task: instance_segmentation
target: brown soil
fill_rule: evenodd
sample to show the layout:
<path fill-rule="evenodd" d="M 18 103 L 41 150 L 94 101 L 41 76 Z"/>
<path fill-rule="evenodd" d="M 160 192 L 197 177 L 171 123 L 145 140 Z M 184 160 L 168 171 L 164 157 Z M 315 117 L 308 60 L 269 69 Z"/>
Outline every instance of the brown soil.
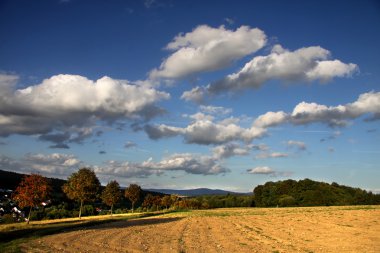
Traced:
<path fill-rule="evenodd" d="M 371 207 L 319 207 L 315 208 L 231 209 L 223 209 L 171 214 L 158 217 L 115 222 L 81 230 L 67 232 L 44 237 L 33 241 L 23 246 L 24 252 L 380 252 L 380 206 Z"/>

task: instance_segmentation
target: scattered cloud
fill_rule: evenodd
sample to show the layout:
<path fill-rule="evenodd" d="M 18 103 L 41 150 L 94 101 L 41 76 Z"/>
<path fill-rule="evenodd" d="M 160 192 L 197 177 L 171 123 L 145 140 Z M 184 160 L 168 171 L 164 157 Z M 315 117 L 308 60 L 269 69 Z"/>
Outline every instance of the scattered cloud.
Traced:
<path fill-rule="evenodd" d="M 149 9 L 149 8 L 153 7 L 156 2 L 156 0 L 144 0 L 144 6 Z"/>
<path fill-rule="evenodd" d="M 181 94 L 181 99 L 199 104 L 200 104 L 204 103 L 207 92 L 207 89 L 203 87 L 198 86 L 188 91 L 183 92 L 182 96 Z"/>
<path fill-rule="evenodd" d="M 242 141 L 248 143 L 254 139 L 264 137 L 267 133 L 267 128 L 287 123 L 298 125 L 305 125 L 313 123 L 324 123 L 331 127 L 342 126 L 346 125 L 348 119 L 354 119 L 366 114 L 371 114 L 373 115 L 380 114 L 380 92 L 369 92 L 361 94 L 355 102 L 344 105 L 332 106 L 321 105 L 314 103 L 310 103 L 302 102 L 295 106 L 292 113 L 287 113 L 282 111 L 274 112 L 268 112 L 257 117 L 250 128 L 243 128 L 239 126 L 237 118 L 232 118 L 214 122 L 214 117 L 200 113 L 190 116 L 195 120 L 186 127 L 181 127 L 169 126 L 164 124 L 158 125 L 146 125 L 144 129 L 151 139 L 156 139 L 167 138 L 177 136 L 183 136 L 186 142 L 207 145 L 211 145 L 224 144 L 233 141 Z M 287 146 L 295 146 L 302 150 L 306 149 L 306 145 L 302 142 L 288 141 Z M 338 136 L 340 132 L 336 131 L 334 136 Z"/>
<path fill-rule="evenodd" d="M 292 175 L 293 173 L 294 172 L 284 171 L 276 171 L 271 168 L 267 166 L 259 166 L 251 169 L 249 169 L 246 171 L 250 174 L 254 174 L 269 175 L 272 177 L 288 177 Z"/>
<path fill-rule="evenodd" d="M 97 175 L 106 176 L 120 177 L 131 178 L 146 178 L 152 175 L 160 175 L 163 173 L 160 171 L 156 170 L 152 170 L 148 168 L 146 168 L 139 163 L 136 163 L 125 161 L 124 162 L 116 161 L 111 160 L 106 162 L 100 166 L 96 166 L 94 167 L 94 171 Z"/>
<path fill-rule="evenodd" d="M 49 148 L 54 149 L 67 149 L 71 148 L 66 144 L 62 143 L 57 143 L 57 144 L 49 146 Z"/>
<path fill-rule="evenodd" d="M 100 155 L 105 154 L 107 153 L 107 152 L 103 150 L 102 150 L 98 152 L 100 153 L 98 154 L 102 154 Z"/>
<path fill-rule="evenodd" d="M 177 79 L 191 76 L 198 73 L 220 69 L 229 65 L 234 61 L 259 50 L 266 44 L 266 35 L 259 29 L 246 26 L 242 26 L 235 30 L 229 30 L 222 26 L 215 28 L 206 25 L 202 25 L 197 27 L 192 31 L 185 34 L 182 33 L 176 36 L 166 47 L 166 49 L 175 51 L 169 57 L 164 60 L 158 69 L 153 69 L 150 73 L 151 78 Z"/>
<path fill-rule="evenodd" d="M 251 150 L 260 151 L 265 151 L 269 150 L 269 147 L 267 145 L 263 144 L 260 144 L 256 145 L 254 144 L 249 146 L 253 149 Z"/>
<path fill-rule="evenodd" d="M 217 146 L 214 148 L 213 149 L 213 153 L 215 157 L 219 159 L 223 159 L 228 158 L 234 156 L 244 156 L 249 155 L 249 154 L 252 149 L 252 145 L 248 145 L 242 146 L 236 143 L 228 143 L 224 145 Z"/>
<path fill-rule="evenodd" d="M 286 145 L 289 147 L 294 147 L 298 149 L 299 150 L 306 150 L 306 148 L 307 148 L 305 143 L 300 141 L 290 140 L 286 142 Z"/>
<path fill-rule="evenodd" d="M 12 134 L 33 135 L 39 135 L 40 140 L 52 142 L 54 148 L 67 147 L 67 143 L 80 143 L 85 139 L 93 135 L 92 128 L 100 121 L 111 124 L 119 120 L 134 120 L 149 119 L 163 112 L 163 110 L 155 105 L 158 101 L 167 99 L 171 96 L 167 93 L 156 90 L 152 86 L 132 84 L 125 80 L 118 80 L 106 77 L 93 81 L 78 75 L 55 75 L 39 84 L 22 89 L 14 89 L 18 76 L 0 74 L 0 136 L 6 137 Z"/>
<path fill-rule="evenodd" d="M 338 131 L 335 131 L 326 138 L 324 138 L 320 139 L 320 142 L 323 142 L 327 140 L 333 140 L 335 139 L 341 135 L 341 131 L 337 130 Z"/>
<path fill-rule="evenodd" d="M 125 143 L 124 148 L 129 149 L 137 146 L 137 144 L 131 141 L 129 141 Z"/>
<path fill-rule="evenodd" d="M 335 152 L 335 148 L 331 147 L 328 147 L 328 151 L 331 153 Z"/>
<path fill-rule="evenodd" d="M 277 158 L 282 158 L 290 156 L 286 153 L 277 152 L 273 152 L 271 153 L 261 153 L 255 156 L 255 159 L 260 159 Z"/>
<path fill-rule="evenodd" d="M 260 167 L 256 167 L 248 170 L 246 171 L 250 174 L 263 174 L 268 175 L 275 174 L 275 171 L 271 168 L 267 166 L 258 166 Z"/>
<path fill-rule="evenodd" d="M 58 153 L 46 154 L 41 154 L 39 153 L 35 154 L 29 153 L 17 160 L 0 154 L 0 168 L 5 168 L 8 170 L 17 171 L 25 173 L 40 173 L 44 175 L 52 176 L 57 177 L 66 177 L 72 173 L 80 167 L 85 164 L 73 155 L 63 154 Z"/>
<path fill-rule="evenodd" d="M 126 161 L 114 161 L 112 160 L 104 162 L 101 166 L 92 166 L 95 172 L 99 176 L 103 176 L 145 178 L 154 175 L 161 175 L 166 172 L 175 171 L 183 171 L 189 174 L 206 175 L 214 175 L 228 173 L 231 171 L 220 164 L 219 157 L 186 153 L 179 154 L 173 154 L 164 158 L 158 162 L 154 162 L 152 158 L 139 163 Z M 85 164 L 73 155 L 56 153 L 48 154 L 35 154 L 29 153 L 20 159 L 16 160 L 0 154 L 0 168 L 6 168 L 13 171 L 41 173 L 48 176 L 63 177 L 69 176 L 79 168 L 85 166 L 90 166 Z M 99 154 L 104 154 L 106 151 L 100 151 Z"/>
<path fill-rule="evenodd" d="M 184 153 L 180 154 L 174 154 L 156 163 L 151 160 L 147 161 L 141 164 L 146 168 L 165 171 L 184 171 L 190 174 L 213 175 L 219 174 L 223 174 L 229 172 L 229 169 L 225 168 L 219 164 L 217 159 L 211 156 L 201 155 L 196 155 L 188 153 Z"/>
<path fill-rule="evenodd" d="M 228 18 L 228 17 L 223 20 L 229 24 L 229 25 L 233 25 L 235 22 L 232 18 Z"/>
<path fill-rule="evenodd" d="M 229 170 L 218 163 L 218 159 L 210 156 L 190 154 L 188 153 L 184 153 L 180 154 L 174 154 L 167 157 L 158 162 L 154 162 L 152 158 L 140 163 L 109 161 L 102 166 L 95 167 L 95 172 L 101 175 L 110 175 L 124 177 L 129 177 L 144 178 L 153 175 L 161 175 L 166 172 L 171 171 L 183 171 L 189 174 L 206 175 L 214 175 L 227 173 Z"/>
<path fill-rule="evenodd" d="M 232 109 L 230 108 L 221 107 L 213 106 L 209 106 L 201 105 L 200 107 L 200 111 L 204 113 L 213 114 L 221 114 L 223 115 L 232 113 Z"/>

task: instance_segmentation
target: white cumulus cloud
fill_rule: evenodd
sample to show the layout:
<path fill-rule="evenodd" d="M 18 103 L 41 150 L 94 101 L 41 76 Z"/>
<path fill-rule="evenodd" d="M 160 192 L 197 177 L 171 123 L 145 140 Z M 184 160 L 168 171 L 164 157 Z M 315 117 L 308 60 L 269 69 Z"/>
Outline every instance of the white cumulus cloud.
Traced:
<path fill-rule="evenodd" d="M 358 65 L 351 63 L 344 63 L 339 60 L 329 60 L 331 53 L 327 50 L 318 46 L 305 47 L 292 51 L 283 48 L 279 45 L 275 45 L 269 55 L 263 56 L 255 56 L 251 61 L 247 62 L 241 70 L 235 73 L 231 74 L 220 80 L 214 82 L 204 87 L 197 87 L 183 93 L 182 98 L 188 101 L 199 102 L 204 101 L 206 96 L 226 92 L 230 92 L 252 88 L 259 88 L 268 81 L 273 80 L 281 80 L 289 83 L 296 82 L 308 82 L 318 80 L 322 82 L 326 82 L 336 77 L 347 77 L 358 71 Z"/>
<path fill-rule="evenodd" d="M 180 135 L 183 136 L 186 142 L 207 145 L 213 145 L 226 143 L 232 141 L 238 141 L 251 142 L 254 138 L 259 138 L 265 135 L 266 129 L 253 126 L 250 128 L 243 128 L 232 122 L 214 122 L 208 119 L 204 119 L 200 120 L 197 120 L 193 122 L 186 127 L 185 128 L 169 126 L 163 124 L 159 125 L 146 125 L 145 130 L 151 139 L 155 139 L 166 138 Z"/>
<path fill-rule="evenodd" d="M 283 123 L 287 120 L 288 116 L 285 112 L 281 111 L 275 112 L 271 112 L 271 111 L 259 116 L 254 122 L 253 124 L 256 126 L 261 127 L 265 127 L 263 128 L 279 125 Z"/>
<path fill-rule="evenodd" d="M 255 52 L 263 47 L 266 43 L 266 35 L 259 29 L 246 26 L 242 26 L 235 30 L 229 30 L 222 26 L 215 28 L 206 25 L 202 25 L 197 27 L 192 31 L 185 34 L 178 34 L 166 47 L 166 49 L 175 51 L 163 61 L 159 68 L 151 71 L 150 78 L 160 78 L 175 79 L 190 76 L 197 73 L 216 70 L 228 66 L 233 61 Z"/>
<path fill-rule="evenodd" d="M 156 106 L 157 101 L 170 98 L 169 94 L 157 90 L 147 84 L 131 84 L 125 80 L 118 80 L 106 77 L 93 81 L 78 75 L 58 75 L 45 79 L 42 83 L 22 89 L 14 89 L 15 76 L 3 76 L 0 79 L 0 136 L 7 136 L 13 134 L 21 134 L 28 135 L 41 134 L 41 140 L 47 140 L 62 146 L 66 145 L 64 141 L 79 142 L 85 138 L 92 135 L 92 127 L 99 121 L 110 123 L 120 120 L 148 119 L 162 113 L 162 109 Z"/>

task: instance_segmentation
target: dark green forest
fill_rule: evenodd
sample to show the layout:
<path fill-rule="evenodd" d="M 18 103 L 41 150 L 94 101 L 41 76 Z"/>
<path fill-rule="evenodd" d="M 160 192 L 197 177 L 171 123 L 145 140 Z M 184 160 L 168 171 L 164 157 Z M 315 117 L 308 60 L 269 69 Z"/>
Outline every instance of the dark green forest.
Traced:
<path fill-rule="evenodd" d="M 338 184 L 334 182 L 331 184 L 306 179 L 297 181 L 289 179 L 289 180 L 274 182 L 268 182 L 263 185 L 258 185 L 254 190 L 254 204 L 258 207 L 269 207 L 306 206 L 326 206 L 349 205 L 365 205 L 380 204 L 380 195 L 365 191 L 359 188 L 354 188 Z"/>

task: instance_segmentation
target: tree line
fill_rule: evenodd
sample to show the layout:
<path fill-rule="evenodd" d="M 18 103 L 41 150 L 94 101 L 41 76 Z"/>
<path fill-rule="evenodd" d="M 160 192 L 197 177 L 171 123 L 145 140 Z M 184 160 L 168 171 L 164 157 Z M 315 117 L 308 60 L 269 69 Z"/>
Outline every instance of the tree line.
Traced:
<path fill-rule="evenodd" d="M 329 184 L 306 179 L 297 181 L 289 180 L 265 183 L 254 188 L 253 195 L 215 195 L 191 197 L 183 197 L 144 191 L 138 184 L 132 184 L 123 190 L 116 180 L 111 181 L 103 188 L 94 171 L 88 168 L 82 168 L 69 176 L 67 180 L 55 180 L 53 186 L 50 180 L 38 174 L 26 175 L 20 182 L 10 199 L 5 198 L 5 205 L 3 197 L 0 206 L 0 222 L 6 220 L 11 223 L 23 213 L 18 208 L 22 209 L 29 216 L 24 218 L 27 222 L 31 220 L 64 218 L 76 216 L 80 218 L 84 215 L 109 214 L 139 211 L 178 210 L 241 207 L 273 207 L 306 206 L 358 205 L 380 204 L 380 195 L 357 188 L 340 185 L 336 183 Z M 7 205 L 13 209 L 13 216 L 4 212 L 3 207 Z"/>
<path fill-rule="evenodd" d="M 88 168 L 82 168 L 68 177 L 67 181 L 63 181 L 63 185 L 59 180 L 54 182 L 60 186 L 52 185 L 49 179 L 37 174 L 26 175 L 21 181 L 12 195 L 12 199 L 18 207 L 25 211 L 28 215 L 26 221 L 43 219 L 72 217 L 75 215 L 80 219 L 83 215 L 108 214 L 114 215 L 114 206 L 120 207 L 116 210 L 117 213 L 132 212 L 138 207 L 139 211 L 153 211 L 164 210 L 202 209 L 228 207 L 247 207 L 252 206 L 252 196 L 235 196 L 229 194 L 225 196 L 211 196 L 185 197 L 149 192 L 145 192 L 138 184 L 130 184 L 126 189 L 122 190 L 118 182 L 114 180 L 109 182 L 105 187 L 102 187 L 94 171 Z M 105 204 L 109 208 L 104 211 Z M 129 211 L 124 207 L 130 207 Z"/>
<path fill-rule="evenodd" d="M 259 185 L 255 187 L 253 192 L 254 196 L 254 204 L 258 207 L 269 207 L 306 206 L 325 206 L 348 205 L 365 205 L 380 204 L 380 195 L 357 188 L 354 188 L 338 184 L 334 182 L 330 184 L 322 182 L 318 182 L 308 179 L 301 180 L 297 181 L 289 179 L 289 180 L 274 182 L 268 182 L 263 185 Z"/>

